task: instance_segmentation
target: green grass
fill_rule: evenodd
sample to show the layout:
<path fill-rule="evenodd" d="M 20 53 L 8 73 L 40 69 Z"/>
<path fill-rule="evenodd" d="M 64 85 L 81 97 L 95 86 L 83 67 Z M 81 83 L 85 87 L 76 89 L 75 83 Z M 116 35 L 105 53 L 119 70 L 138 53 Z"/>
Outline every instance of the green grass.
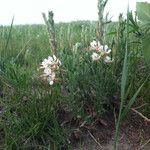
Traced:
<path fill-rule="evenodd" d="M 90 121 L 93 119 L 88 110 L 91 109 L 99 116 L 108 111 L 111 111 L 112 103 L 114 103 L 114 96 L 118 95 L 118 104 L 121 98 L 120 111 L 118 121 L 116 128 L 116 146 L 117 141 L 117 137 L 119 130 L 120 123 L 126 115 L 137 98 L 142 99 L 141 104 L 148 103 L 149 93 L 145 91 L 149 88 L 149 80 L 147 79 L 149 72 L 149 66 L 142 50 L 146 41 L 142 42 L 141 35 L 146 33 L 141 33 L 140 27 L 136 25 L 129 11 L 127 21 L 120 16 L 119 22 L 111 23 L 104 27 L 108 30 L 105 34 L 105 42 L 112 50 L 111 56 L 114 58 L 114 63 L 110 64 L 106 64 L 101 61 L 99 62 L 93 62 L 91 59 L 91 52 L 87 50 L 92 39 L 96 38 L 97 22 L 82 21 L 67 23 L 60 23 L 55 26 L 56 30 L 57 54 L 62 63 L 59 76 L 59 82 L 51 86 L 42 82 L 39 77 L 40 74 L 37 69 L 42 60 L 50 54 L 48 36 L 45 25 L 38 25 L 8 26 L 0 26 L 0 84 L 0 110 L 2 110 L 0 114 L 0 149 L 57 149 L 71 149 L 71 144 L 69 144 L 69 138 L 72 131 L 71 125 L 65 128 L 60 125 L 64 121 L 59 118 L 59 112 L 62 108 L 69 112 L 74 119 L 80 117 L 86 121 Z M 72 48 L 77 42 L 80 46 L 76 48 L 77 52 L 75 54 Z M 147 105 L 144 111 L 145 115 L 149 114 L 149 109 Z M 142 67 L 146 70 L 142 74 L 141 69 Z M 125 109 L 124 105 L 128 106 Z"/>

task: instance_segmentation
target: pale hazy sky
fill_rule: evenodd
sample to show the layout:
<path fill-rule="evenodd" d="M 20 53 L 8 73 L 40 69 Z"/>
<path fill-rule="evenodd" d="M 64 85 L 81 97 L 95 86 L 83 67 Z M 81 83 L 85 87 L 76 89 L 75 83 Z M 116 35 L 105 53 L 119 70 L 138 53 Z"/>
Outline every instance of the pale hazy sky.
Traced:
<path fill-rule="evenodd" d="M 97 20 L 97 11 L 98 13 L 97 6 L 97 1 L 99 0 L 0 0 L 0 24 L 6 25 L 10 23 L 13 16 L 14 15 L 15 17 L 14 24 L 27 24 L 40 23 L 44 23 L 42 17 L 41 12 L 46 12 L 46 14 L 48 10 L 53 10 L 55 17 L 54 15 L 55 22 L 65 22 L 79 20 Z M 118 17 L 119 13 L 125 13 L 127 8 L 127 5 L 128 1 L 129 1 L 130 9 L 134 10 L 135 11 L 136 2 L 137 0 L 112 0 L 108 0 L 108 5 L 107 3 L 106 11 L 109 11 L 111 17 L 112 15 L 112 20 L 116 20 Z M 137 1 L 146 1 L 150 2 L 150 0 L 139 0 Z"/>

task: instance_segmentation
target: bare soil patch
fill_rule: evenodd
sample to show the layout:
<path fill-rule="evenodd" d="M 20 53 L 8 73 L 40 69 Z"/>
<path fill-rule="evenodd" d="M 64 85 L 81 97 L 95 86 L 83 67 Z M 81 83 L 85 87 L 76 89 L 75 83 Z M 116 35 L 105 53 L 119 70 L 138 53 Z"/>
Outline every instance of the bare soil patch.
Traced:
<path fill-rule="evenodd" d="M 119 134 L 119 142 L 118 149 L 121 150 L 150 150 L 150 124 L 149 124 L 143 120 L 138 116 L 135 114 L 131 113 L 131 115 L 130 113 L 124 122 L 122 122 L 122 123 Z M 114 135 L 115 124 L 114 121 L 113 113 L 107 113 L 101 118 L 102 122 L 103 123 L 98 124 L 94 130 L 87 130 L 82 136 L 82 140 L 81 138 L 78 142 L 74 142 L 74 150 L 111 150 L 113 149 Z"/>

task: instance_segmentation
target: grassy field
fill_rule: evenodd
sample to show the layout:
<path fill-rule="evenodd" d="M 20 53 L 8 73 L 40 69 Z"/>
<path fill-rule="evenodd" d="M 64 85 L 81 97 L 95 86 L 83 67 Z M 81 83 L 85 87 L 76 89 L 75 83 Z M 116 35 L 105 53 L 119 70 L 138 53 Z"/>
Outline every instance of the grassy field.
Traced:
<path fill-rule="evenodd" d="M 118 22 L 106 24 L 104 28 L 104 37 L 103 41 L 111 50 L 109 56 L 113 61 L 108 64 L 105 60 L 106 57 L 97 61 L 93 61 L 91 56 L 94 50 L 91 50 L 90 43 L 94 40 L 99 40 L 98 29 L 98 22 L 82 21 L 67 23 L 60 23 L 55 25 L 57 49 L 57 57 L 61 61 L 61 65 L 57 71 L 55 80 L 53 85 L 49 85 L 47 81 L 41 79 L 41 75 L 42 71 L 39 69 L 40 65 L 45 58 L 52 55 L 49 43 L 49 39 L 46 26 L 44 25 L 24 25 L 0 26 L 0 115 L 0 149 L 46 149 L 50 150 L 65 149 L 72 149 L 72 136 L 78 137 L 78 131 L 80 132 L 83 126 L 90 125 L 100 116 L 108 112 L 113 112 L 115 108 L 120 106 L 120 112 L 116 111 L 118 118 L 118 122 L 116 122 L 116 137 L 120 124 L 125 118 L 132 106 L 136 107 L 143 106 L 138 110 L 148 120 L 150 109 L 149 92 L 150 88 L 149 71 L 149 40 L 150 30 L 149 26 L 144 26 L 133 18 L 132 14 L 128 12 L 126 20 L 120 15 Z"/>

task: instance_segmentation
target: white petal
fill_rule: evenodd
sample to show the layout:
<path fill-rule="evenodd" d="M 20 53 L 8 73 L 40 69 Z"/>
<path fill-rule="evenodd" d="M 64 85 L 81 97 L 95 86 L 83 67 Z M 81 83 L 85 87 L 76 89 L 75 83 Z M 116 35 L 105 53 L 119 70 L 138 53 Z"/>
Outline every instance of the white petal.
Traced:
<path fill-rule="evenodd" d="M 55 55 L 53 55 L 53 56 L 54 61 L 58 60 L 57 59 Z"/>
<path fill-rule="evenodd" d="M 97 43 L 94 39 L 90 44 L 91 47 L 94 48 L 97 46 Z"/>
<path fill-rule="evenodd" d="M 50 68 L 46 68 L 45 67 L 44 72 L 46 75 L 50 75 L 51 73 L 51 69 Z"/>
<path fill-rule="evenodd" d="M 47 65 L 48 60 L 46 59 L 45 58 L 41 64 L 41 65 L 45 66 L 43 65 Z"/>
<path fill-rule="evenodd" d="M 51 86 L 54 82 L 54 81 L 51 77 L 50 75 L 47 79 L 47 80 Z"/>
<path fill-rule="evenodd" d="M 52 80 L 54 80 L 56 75 L 55 72 L 52 72 L 51 77 Z"/>
<path fill-rule="evenodd" d="M 49 84 L 52 85 L 54 84 L 54 81 L 50 80 L 52 81 L 49 81 Z"/>
<path fill-rule="evenodd" d="M 46 57 L 43 61 L 45 64 L 47 61 Z"/>
<path fill-rule="evenodd" d="M 108 56 L 107 55 L 104 59 L 107 61 L 111 60 L 112 59 Z"/>
<path fill-rule="evenodd" d="M 101 46 L 101 45 L 99 41 L 97 43 L 98 48 L 99 47 Z"/>
<path fill-rule="evenodd" d="M 107 52 L 108 47 L 106 44 L 104 47 L 105 52 L 106 50 Z"/>
<path fill-rule="evenodd" d="M 50 56 L 48 56 L 48 61 L 53 61 L 53 58 Z"/>
<path fill-rule="evenodd" d="M 111 49 L 107 50 L 106 54 L 110 54 L 111 53 Z"/>
<path fill-rule="evenodd" d="M 103 51 L 103 47 L 104 48 L 102 44 L 99 48 L 102 52 Z"/>
<path fill-rule="evenodd" d="M 112 57 L 107 56 L 104 58 L 104 62 L 107 63 L 112 63 L 113 61 L 114 60 L 110 58 Z"/>
<path fill-rule="evenodd" d="M 59 59 L 59 64 L 61 67 L 62 64 L 60 60 Z"/>
<path fill-rule="evenodd" d="M 92 60 L 95 61 L 99 60 L 100 59 L 100 55 L 98 55 L 98 54 L 94 52 L 92 55 Z"/>
<path fill-rule="evenodd" d="M 61 62 L 58 58 L 56 64 L 57 62 L 57 65 L 61 66 Z"/>

